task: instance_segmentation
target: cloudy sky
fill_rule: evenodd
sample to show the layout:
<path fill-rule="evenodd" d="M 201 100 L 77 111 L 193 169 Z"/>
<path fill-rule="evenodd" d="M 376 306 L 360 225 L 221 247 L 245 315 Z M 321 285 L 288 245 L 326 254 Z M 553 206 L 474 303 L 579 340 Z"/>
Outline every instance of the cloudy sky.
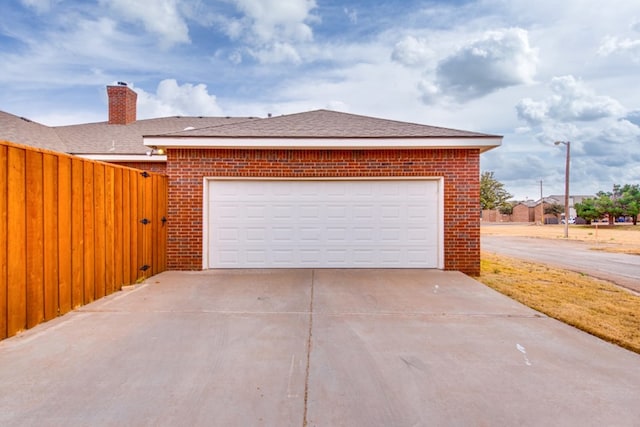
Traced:
<path fill-rule="evenodd" d="M 613 184 L 640 183 L 640 2 L 636 0 L 468 0 L 391 0 L 383 1 L 351 0 L 1 0 L 0 11 L 0 109 L 49 125 L 104 121 L 107 113 L 105 85 L 126 80 L 138 93 L 138 118 L 174 115 L 221 115 L 260 116 L 286 114 L 322 108 L 392 119 L 504 135 L 503 146 L 482 156 L 482 170 L 491 171 L 517 199 L 538 198 L 542 179 L 544 194 L 563 194 L 565 147 L 552 144 L 555 140 L 572 141 L 572 194 L 592 194 L 599 190 L 610 190 Z"/>

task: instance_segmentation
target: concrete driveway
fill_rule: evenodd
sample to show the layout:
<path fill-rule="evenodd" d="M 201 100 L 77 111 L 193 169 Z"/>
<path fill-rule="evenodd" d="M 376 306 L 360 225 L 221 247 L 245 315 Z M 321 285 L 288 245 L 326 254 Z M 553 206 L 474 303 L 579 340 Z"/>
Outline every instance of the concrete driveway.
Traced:
<path fill-rule="evenodd" d="M 597 244 L 579 241 L 563 240 L 559 239 L 555 240 L 536 238 L 505 236 L 482 236 L 481 245 L 483 250 L 537 262 L 540 262 L 583 273 L 599 278 L 611 281 L 636 292 L 640 292 L 640 256 L 636 255 L 620 253 L 613 253 L 597 250 L 598 247 L 607 247 L 606 243 Z"/>
<path fill-rule="evenodd" d="M 497 425 L 640 426 L 640 356 L 609 344 L 535 312 L 495 292 L 460 273 L 431 270 L 235 270 L 195 272 L 166 272 L 131 290 L 123 291 L 0 343 L 0 426 L 156 426 L 160 425 L 249 426 L 491 426 Z"/>

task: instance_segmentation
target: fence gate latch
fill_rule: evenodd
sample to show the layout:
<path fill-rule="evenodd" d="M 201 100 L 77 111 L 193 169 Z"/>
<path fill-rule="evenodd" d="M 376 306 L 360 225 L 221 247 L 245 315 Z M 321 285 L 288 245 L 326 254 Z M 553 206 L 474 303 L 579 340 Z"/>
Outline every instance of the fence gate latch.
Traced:
<path fill-rule="evenodd" d="M 149 220 L 150 219 L 144 218 L 141 220 L 139 221 L 144 225 L 146 225 L 152 222 Z"/>
<path fill-rule="evenodd" d="M 142 268 L 141 266 L 139 270 L 143 271 L 143 272 L 149 269 L 150 268 L 151 268 L 150 266 L 145 264 L 144 266 L 143 264 Z"/>
<path fill-rule="evenodd" d="M 165 225 L 166 222 L 168 221 L 166 217 L 164 215 L 161 219 L 162 224 Z"/>

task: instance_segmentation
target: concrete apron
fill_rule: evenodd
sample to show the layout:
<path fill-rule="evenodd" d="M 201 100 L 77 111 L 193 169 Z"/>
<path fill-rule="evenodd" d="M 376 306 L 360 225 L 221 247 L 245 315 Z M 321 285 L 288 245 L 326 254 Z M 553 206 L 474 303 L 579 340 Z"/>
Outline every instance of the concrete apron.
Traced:
<path fill-rule="evenodd" d="M 0 343 L 0 425 L 118 426 L 123 425 L 353 426 L 480 425 L 640 425 L 640 356 L 612 345 L 535 312 L 495 292 L 460 273 L 431 270 L 230 270 L 198 272 L 167 272 L 149 279 L 146 284 L 114 295 Z"/>

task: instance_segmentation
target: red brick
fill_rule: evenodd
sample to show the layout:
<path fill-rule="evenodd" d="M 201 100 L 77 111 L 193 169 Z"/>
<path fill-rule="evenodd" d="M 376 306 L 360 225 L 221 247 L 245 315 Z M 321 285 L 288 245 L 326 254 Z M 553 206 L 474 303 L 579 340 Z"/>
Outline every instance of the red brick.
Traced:
<path fill-rule="evenodd" d="M 444 265 L 446 270 L 459 270 L 468 274 L 477 275 L 480 269 L 479 223 L 480 219 L 479 192 L 479 149 L 357 150 L 281 150 L 231 149 L 169 149 L 166 173 L 169 178 L 169 211 L 174 219 L 169 221 L 168 258 L 169 268 L 181 270 L 200 270 L 202 265 L 202 230 L 203 178 L 208 177 L 247 177 L 316 178 L 349 177 L 442 177 L 444 181 Z"/>

